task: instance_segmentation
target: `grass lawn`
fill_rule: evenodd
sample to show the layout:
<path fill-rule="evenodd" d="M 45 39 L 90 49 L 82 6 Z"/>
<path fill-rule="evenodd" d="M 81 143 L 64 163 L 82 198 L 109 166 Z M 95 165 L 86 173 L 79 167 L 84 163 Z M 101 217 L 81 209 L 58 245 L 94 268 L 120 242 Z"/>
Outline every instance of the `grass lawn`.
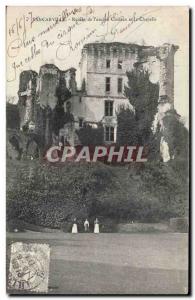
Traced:
<path fill-rule="evenodd" d="M 49 283 L 49 294 L 154 294 L 186 294 L 188 291 L 188 238 L 187 234 L 178 233 L 146 234 L 133 234 L 105 233 L 97 235 L 93 234 L 77 234 L 75 235 L 59 233 L 51 233 L 19 232 L 19 233 L 7 233 L 8 245 L 13 242 L 20 241 L 28 243 L 48 243 L 51 248 L 51 253 Z"/>

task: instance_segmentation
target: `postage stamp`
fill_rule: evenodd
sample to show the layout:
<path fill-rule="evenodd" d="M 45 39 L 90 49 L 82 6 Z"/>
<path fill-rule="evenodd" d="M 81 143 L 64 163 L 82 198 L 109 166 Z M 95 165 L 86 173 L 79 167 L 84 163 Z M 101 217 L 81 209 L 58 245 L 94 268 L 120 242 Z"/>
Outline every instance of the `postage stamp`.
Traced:
<path fill-rule="evenodd" d="M 190 107 L 189 102 L 190 23 L 191 9 L 187 6 L 68 6 L 62 6 L 6 6 L 6 100 L 6 209 L 6 231 L 7 245 L 11 245 L 7 254 L 7 285 L 9 294 L 88 295 L 182 295 L 190 292 L 189 238 L 190 150 Z"/>
<path fill-rule="evenodd" d="M 30 244 L 20 242 L 16 242 L 11 245 L 11 251 L 9 271 L 8 286 L 9 290 L 17 290 L 21 292 L 23 291 L 36 292 L 41 292 L 45 293 L 48 291 L 49 269 L 50 253 L 50 249 L 49 245 L 45 244 L 30 243 Z"/>

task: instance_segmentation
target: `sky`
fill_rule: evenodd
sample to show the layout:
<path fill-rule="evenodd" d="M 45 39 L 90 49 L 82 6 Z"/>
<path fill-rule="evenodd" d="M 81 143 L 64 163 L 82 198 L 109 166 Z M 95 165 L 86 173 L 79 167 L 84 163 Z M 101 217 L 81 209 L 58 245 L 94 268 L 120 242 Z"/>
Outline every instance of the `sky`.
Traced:
<path fill-rule="evenodd" d="M 189 33 L 188 7 L 81 7 L 29 7 L 7 7 L 7 41 L 6 45 L 7 63 L 7 97 L 14 97 L 17 103 L 17 94 L 19 86 L 19 75 L 21 71 L 30 69 L 39 72 L 40 66 L 46 63 L 53 63 L 62 70 L 72 67 L 79 69 L 79 63 L 81 56 L 81 51 L 85 43 L 94 42 L 116 42 L 133 43 L 157 46 L 167 43 L 178 45 L 179 49 L 175 55 L 175 67 L 174 104 L 177 111 L 182 117 L 186 124 L 188 124 L 189 118 Z M 79 71 L 77 71 L 77 79 L 79 84 Z M 59 21 L 56 23 L 56 17 Z"/>

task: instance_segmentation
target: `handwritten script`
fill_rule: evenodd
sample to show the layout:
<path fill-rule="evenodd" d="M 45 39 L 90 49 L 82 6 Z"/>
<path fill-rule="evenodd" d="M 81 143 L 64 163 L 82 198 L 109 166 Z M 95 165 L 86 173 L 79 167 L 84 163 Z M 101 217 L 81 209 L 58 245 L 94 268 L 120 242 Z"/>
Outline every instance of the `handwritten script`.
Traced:
<path fill-rule="evenodd" d="M 68 8 L 61 10 L 57 16 L 35 16 L 32 11 L 31 11 L 16 18 L 7 29 L 7 53 L 9 68 L 9 72 L 7 81 L 11 82 L 16 80 L 21 69 L 28 67 L 29 65 L 33 67 L 33 61 L 39 58 L 40 60 L 43 52 L 48 50 L 54 53 L 53 60 L 66 62 L 71 54 L 76 53 L 77 50 L 81 50 L 84 45 L 90 41 L 95 42 L 113 42 L 118 40 L 121 35 L 125 36 L 125 31 L 128 35 L 128 37 L 140 27 L 149 22 L 155 22 L 156 18 L 151 15 L 158 9 L 149 10 L 145 10 L 143 14 L 139 15 L 135 12 L 130 13 L 128 16 L 124 16 L 122 11 L 120 11 L 116 6 L 116 11 L 105 9 L 101 14 L 96 12 L 97 7 L 89 7 Z"/>

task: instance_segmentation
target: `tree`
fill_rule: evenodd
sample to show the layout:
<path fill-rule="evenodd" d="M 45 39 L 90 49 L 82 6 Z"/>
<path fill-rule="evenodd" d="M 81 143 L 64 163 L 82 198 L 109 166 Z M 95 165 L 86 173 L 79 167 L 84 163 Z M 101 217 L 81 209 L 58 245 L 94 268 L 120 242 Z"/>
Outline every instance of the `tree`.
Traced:
<path fill-rule="evenodd" d="M 163 119 L 164 128 L 163 133 L 165 139 L 169 146 L 170 156 L 178 160 L 184 160 L 187 165 L 189 153 L 189 134 L 187 129 L 184 125 L 180 120 L 180 116 L 177 114 L 175 110 L 169 110 L 165 115 Z"/>
<path fill-rule="evenodd" d="M 118 126 L 117 133 L 117 144 L 120 145 L 136 145 L 138 141 L 137 136 L 137 130 L 135 116 L 134 112 L 128 108 L 121 106 L 119 111 L 117 114 L 117 122 Z"/>
<path fill-rule="evenodd" d="M 6 105 L 6 122 L 7 128 L 15 129 L 19 129 L 20 125 L 20 120 L 18 106 L 14 104 L 10 103 L 7 102 Z"/>
<path fill-rule="evenodd" d="M 117 141 L 121 146 L 121 144 L 142 145 L 148 147 L 148 159 L 156 159 L 159 155 L 159 141 L 158 136 L 154 135 L 152 131 L 152 127 L 157 110 L 159 94 L 159 85 L 150 82 L 150 75 L 148 71 L 145 71 L 136 66 L 133 70 L 127 73 L 128 80 L 128 84 L 125 88 L 125 95 L 128 99 L 133 109 L 126 108 L 122 107 L 117 115 L 118 126 L 117 135 Z"/>
<path fill-rule="evenodd" d="M 93 127 L 87 124 L 86 125 L 75 132 L 79 135 L 78 136 L 80 141 L 82 145 L 86 146 L 95 145 L 102 145 L 104 140 L 104 135 L 103 126 L 100 124 L 99 123 L 97 128 L 91 128 Z"/>
<path fill-rule="evenodd" d="M 133 71 L 127 72 L 128 82 L 128 86 L 125 87 L 125 95 L 129 100 L 130 104 L 133 106 L 135 114 L 135 123 L 137 130 L 135 133 L 139 144 L 149 144 L 153 138 L 153 134 L 151 130 L 155 115 L 157 112 L 158 101 L 159 95 L 159 84 L 154 84 L 150 82 L 150 75 L 148 71 L 141 70 L 136 67 Z"/>

